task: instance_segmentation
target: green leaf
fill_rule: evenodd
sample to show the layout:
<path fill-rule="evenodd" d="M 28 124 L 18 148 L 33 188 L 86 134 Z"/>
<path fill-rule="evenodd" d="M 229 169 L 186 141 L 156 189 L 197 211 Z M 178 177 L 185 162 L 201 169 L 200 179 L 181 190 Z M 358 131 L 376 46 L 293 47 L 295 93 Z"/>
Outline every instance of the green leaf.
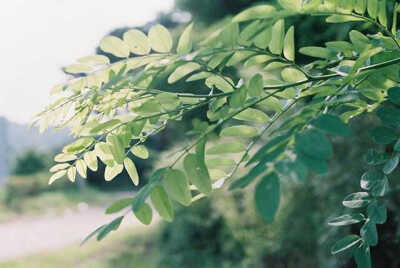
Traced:
<path fill-rule="evenodd" d="M 238 43 L 239 33 L 239 27 L 237 23 L 231 23 L 225 27 L 221 33 L 220 38 L 226 47 L 233 47 Z"/>
<path fill-rule="evenodd" d="M 387 93 L 388 95 L 389 100 L 393 103 L 396 104 L 400 104 L 400 87 L 393 87 L 389 89 Z"/>
<path fill-rule="evenodd" d="M 378 126 L 371 131 L 371 136 L 375 142 L 375 143 L 384 145 L 393 143 L 394 142 L 397 140 L 397 136 L 395 132 L 391 128 L 380 126 Z"/>
<path fill-rule="evenodd" d="M 305 55 L 317 58 L 327 59 L 331 59 L 336 57 L 335 53 L 331 50 L 328 48 L 312 46 L 308 46 L 310 47 L 304 47 L 300 48 L 299 52 L 304 55 Z"/>
<path fill-rule="evenodd" d="M 144 159 L 148 159 L 149 155 L 149 153 L 147 149 L 144 145 L 135 145 L 135 146 L 131 148 L 131 152 L 137 157 Z"/>
<path fill-rule="evenodd" d="M 84 238 L 80 244 L 80 246 L 84 245 L 85 243 L 101 231 L 106 225 L 101 225 L 88 235 Z"/>
<path fill-rule="evenodd" d="M 371 199 L 368 193 L 366 192 L 356 192 L 358 193 L 353 193 L 347 196 L 342 202 L 343 206 L 351 208 L 359 208 L 367 206 L 370 203 Z"/>
<path fill-rule="evenodd" d="M 208 159 L 206 160 L 206 164 L 208 168 L 213 168 L 211 169 L 226 167 L 231 167 L 235 165 L 236 163 L 235 161 L 229 158 L 223 157 L 225 158 L 214 158 Z"/>
<path fill-rule="evenodd" d="M 172 204 L 168 196 L 164 190 L 160 185 L 156 185 L 152 190 L 150 196 L 153 205 L 158 212 L 161 217 L 167 221 L 172 221 L 174 214 Z"/>
<path fill-rule="evenodd" d="M 305 181 L 307 177 L 308 173 L 308 168 L 302 162 L 297 159 L 295 160 L 297 161 L 289 161 L 287 160 L 281 161 L 275 164 L 275 167 L 278 173 L 282 175 L 298 181 Z"/>
<path fill-rule="evenodd" d="M 138 55 L 145 55 L 149 54 L 151 49 L 149 40 L 145 34 L 141 31 L 136 29 L 133 29 L 128 31 L 123 34 L 123 39 L 125 43 L 129 46 L 131 52 Z"/>
<path fill-rule="evenodd" d="M 105 179 L 106 181 L 110 181 L 112 180 L 123 171 L 124 166 L 121 164 L 116 164 L 113 166 L 106 166 L 105 171 L 105 175 L 104 173 Z"/>
<path fill-rule="evenodd" d="M 219 154 L 223 154 L 238 153 L 242 152 L 246 150 L 246 146 L 244 144 L 236 142 L 230 142 L 228 143 L 219 143 L 212 147 L 207 150 L 207 154 L 213 154 L 211 155 Z"/>
<path fill-rule="evenodd" d="M 249 20 L 269 18 L 273 18 L 276 14 L 276 8 L 270 5 L 259 5 L 247 9 L 243 11 L 236 15 L 233 19 L 234 22 L 240 22 Z"/>
<path fill-rule="evenodd" d="M 201 68 L 201 66 L 197 63 L 192 62 L 188 62 L 178 67 L 168 78 L 168 83 L 172 84 L 178 81 L 187 75 Z"/>
<path fill-rule="evenodd" d="M 117 218 L 113 220 L 113 221 L 106 225 L 100 230 L 99 231 L 97 238 L 98 241 L 100 241 L 106 237 L 111 231 L 114 231 L 118 229 L 124 217 L 125 216 L 121 216 Z"/>
<path fill-rule="evenodd" d="M 387 15 L 386 4 L 386 0 L 380 0 L 378 4 L 379 5 L 378 8 L 379 12 L 378 13 L 378 17 L 379 21 L 383 26 L 387 27 Z"/>
<path fill-rule="evenodd" d="M 247 108 L 247 109 L 234 116 L 233 118 L 239 120 L 253 122 L 258 123 L 262 123 L 269 122 L 270 120 L 270 118 L 263 112 L 257 109 L 251 108 Z"/>
<path fill-rule="evenodd" d="M 284 20 L 280 19 L 282 20 L 279 20 L 273 25 L 272 30 L 272 39 L 269 45 L 269 50 L 274 54 L 280 55 L 282 53 L 284 41 Z"/>
<path fill-rule="evenodd" d="M 111 54 L 117 57 L 123 58 L 127 58 L 129 56 L 130 52 L 129 46 L 123 41 L 119 38 L 114 36 L 106 36 L 100 43 L 100 47 L 103 51 Z"/>
<path fill-rule="evenodd" d="M 347 124 L 346 124 L 337 116 L 328 114 L 324 114 L 311 121 L 311 124 L 315 127 L 323 131 L 331 134 L 338 135 L 347 136 L 351 134 L 351 131 Z"/>
<path fill-rule="evenodd" d="M 384 105 L 384 106 L 379 107 L 376 112 L 377 115 L 384 125 L 391 126 L 396 127 L 400 126 L 400 109 L 388 105 Z"/>
<path fill-rule="evenodd" d="M 223 137 L 235 137 L 250 138 L 254 137 L 258 135 L 258 133 L 257 129 L 251 126 L 244 125 L 241 125 L 237 126 L 233 126 L 225 128 L 220 132 L 220 136 Z"/>
<path fill-rule="evenodd" d="M 164 177 L 166 170 L 166 168 L 162 168 L 157 170 L 152 174 L 148 183 L 140 189 L 139 193 L 136 195 L 132 208 L 135 212 L 139 211 L 139 210 L 145 202 L 151 191 Z"/>
<path fill-rule="evenodd" d="M 398 166 L 399 160 L 399 156 L 400 155 L 396 154 L 386 162 L 382 170 L 385 174 L 389 174 L 393 172 L 396 168 Z"/>
<path fill-rule="evenodd" d="M 187 154 L 185 158 L 184 159 L 184 169 L 188 178 L 199 190 L 201 192 L 207 195 L 211 193 L 212 189 L 212 187 L 210 177 L 206 166 L 204 162 L 204 160 L 202 160 L 195 154 Z"/>
<path fill-rule="evenodd" d="M 85 162 L 89 169 L 91 169 L 93 171 L 97 171 L 98 167 L 97 157 L 95 152 L 93 151 L 88 151 L 90 152 L 86 152 L 83 156 Z"/>
<path fill-rule="evenodd" d="M 265 163 L 259 163 L 249 171 L 246 175 L 239 179 L 238 179 L 231 184 L 229 188 L 231 190 L 233 190 L 239 188 L 244 188 L 248 186 L 251 183 L 260 175 L 266 171 L 266 168 Z"/>
<path fill-rule="evenodd" d="M 351 213 L 353 214 L 348 214 L 337 217 L 330 220 L 329 220 L 328 224 L 332 226 L 344 226 L 358 223 L 364 220 L 365 219 L 363 215 L 360 213 Z"/>
<path fill-rule="evenodd" d="M 248 91 L 246 86 L 243 85 L 239 88 L 235 89 L 235 90 L 229 100 L 229 106 L 233 108 L 240 108 L 245 102 L 247 95 L 247 91 Z"/>
<path fill-rule="evenodd" d="M 107 130 L 122 122 L 118 119 L 112 119 L 108 121 L 100 124 L 90 130 L 91 135 L 92 134 L 95 134 L 100 132 L 104 130 Z"/>
<path fill-rule="evenodd" d="M 125 152 L 121 141 L 118 136 L 117 136 L 113 134 L 109 134 L 107 137 L 107 143 L 115 161 L 119 164 L 122 164 L 124 160 L 125 156 Z"/>
<path fill-rule="evenodd" d="M 326 20 L 327 23 L 341 23 L 357 21 L 361 21 L 364 19 L 349 15 L 330 15 Z"/>
<path fill-rule="evenodd" d="M 248 93 L 250 97 L 257 97 L 261 95 L 263 91 L 264 85 L 264 83 L 263 78 L 261 74 L 256 74 L 250 79 L 248 87 Z"/>
<path fill-rule="evenodd" d="M 285 36 L 284 43 L 284 48 L 283 53 L 286 59 L 293 61 L 295 60 L 295 52 L 294 33 L 294 28 L 292 25 L 288 30 Z"/>
<path fill-rule="evenodd" d="M 290 132 L 287 133 L 273 138 L 260 148 L 247 163 L 246 166 L 259 160 L 265 155 L 283 144 L 287 144 L 288 143 L 288 139 L 292 136 Z"/>
<path fill-rule="evenodd" d="M 80 58 L 77 61 L 81 63 L 95 66 L 100 65 L 105 65 L 110 63 L 109 59 L 106 56 L 102 55 L 90 55 L 92 56 L 88 56 Z"/>
<path fill-rule="evenodd" d="M 387 211 L 386 207 L 382 202 L 374 201 L 369 204 L 367 208 L 367 213 L 368 217 L 371 221 L 372 222 L 378 224 L 382 224 L 386 222 L 387 218 Z"/>
<path fill-rule="evenodd" d="M 310 157 L 318 159 L 328 159 L 332 157 L 333 151 L 332 146 L 328 138 L 319 131 L 315 130 L 307 130 L 296 137 L 295 147 L 297 151 L 302 153 Z"/>
<path fill-rule="evenodd" d="M 177 47 L 177 53 L 180 54 L 187 54 L 191 52 L 192 48 L 192 44 L 191 35 L 193 27 L 193 23 L 190 23 L 185 29 L 179 39 Z"/>
<path fill-rule="evenodd" d="M 349 34 L 349 37 L 354 46 L 358 52 L 362 53 L 364 50 L 370 43 L 369 39 L 365 35 L 360 32 L 356 30 L 352 30 Z"/>
<path fill-rule="evenodd" d="M 269 223 L 273 222 L 274 219 L 279 207 L 280 199 L 280 185 L 278 176 L 274 173 L 272 173 L 260 179 L 262 180 L 257 184 L 255 191 L 255 206 L 257 211 L 261 217 Z"/>
<path fill-rule="evenodd" d="M 185 206 L 186 206 L 190 205 L 192 197 L 189 188 L 188 182 L 185 175 L 182 171 L 174 169 L 168 169 L 166 173 L 165 177 L 162 182 L 165 190 L 167 193 L 169 197 Z"/>
<path fill-rule="evenodd" d="M 145 203 L 141 205 L 141 206 L 137 211 L 133 210 L 134 213 L 136 217 L 139 221 L 145 225 L 149 225 L 151 223 L 153 215 L 151 207 L 146 203 Z"/>
<path fill-rule="evenodd" d="M 377 17 L 378 13 L 378 0 L 368 0 L 367 3 L 367 10 L 370 17 L 374 19 Z"/>
<path fill-rule="evenodd" d="M 361 242 L 361 238 L 359 236 L 355 235 L 349 235 L 344 238 L 336 242 L 334 246 L 332 247 L 331 252 L 333 254 L 335 254 L 346 251 L 354 247 L 360 243 Z"/>
<path fill-rule="evenodd" d="M 364 14 L 366 10 L 367 4 L 367 0 L 356 0 L 355 7 L 355 11 L 360 14 Z"/>
<path fill-rule="evenodd" d="M 302 72 L 295 68 L 291 67 L 286 67 L 288 68 L 284 68 L 281 72 L 281 76 L 284 81 L 292 83 L 300 81 L 304 81 L 306 78 L 304 74 Z"/>
<path fill-rule="evenodd" d="M 111 214 L 116 213 L 120 211 L 129 206 L 131 206 L 134 200 L 133 198 L 124 198 L 115 202 L 108 207 L 105 212 L 107 214 Z"/>
<path fill-rule="evenodd" d="M 376 227 L 376 224 L 371 221 L 372 220 L 367 220 L 361 228 L 360 233 L 361 236 L 366 243 L 371 246 L 376 246 L 378 242 L 378 235 Z"/>
<path fill-rule="evenodd" d="M 371 260 L 370 249 L 368 246 L 361 245 L 355 249 L 353 255 L 358 268 L 372 268 Z"/>
<path fill-rule="evenodd" d="M 226 93 L 227 92 L 232 92 L 233 90 L 233 88 L 231 84 L 226 80 L 220 76 L 218 75 L 212 75 L 206 79 L 205 83 L 207 86 L 208 87 L 212 89 L 214 87 Z"/>
<path fill-rule="evenodd" d="M 156 25 L 151 27 L 148 34 L 149 41 L 152 48 L 154 51 L 162 53 L 166 53 L 170 52 L 172 48 L 173 42 L 170 32 L 163 26 L 159 24 Z"/>
<path fill-rule="evenodd" d="M 369 149 L 367 152 L 363 157 L 365 162 L 369 165 L 379 165 L 385 163 L 387 160 L 386 154 L 379 151 L 375 149 Z"/>
<path fill-rule="evenodd" d="M 136 167 L 134 163 L 131 159 L 127 157 L 127 158 L 124 159 L 124 166 L 126 170 L 134 185 L 137 186 L 139 183 L 139 176 Z"/>

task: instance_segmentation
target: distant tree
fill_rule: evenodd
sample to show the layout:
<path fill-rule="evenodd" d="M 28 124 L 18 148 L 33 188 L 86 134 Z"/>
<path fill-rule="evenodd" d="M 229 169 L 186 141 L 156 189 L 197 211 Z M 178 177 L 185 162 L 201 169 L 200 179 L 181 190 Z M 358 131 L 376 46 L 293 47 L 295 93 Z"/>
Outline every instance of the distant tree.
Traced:
<path fill-rule="evenodd" d="M 15 167 L 13 168 L 12 173 L 16 175 L 26 175 L 35 173 L 41 171 L 47 167 L 47 157 L 44 155 L 36 152 L 32 150 L 31 150 L 24 153 L 17 158 L 16 161 Z"/>

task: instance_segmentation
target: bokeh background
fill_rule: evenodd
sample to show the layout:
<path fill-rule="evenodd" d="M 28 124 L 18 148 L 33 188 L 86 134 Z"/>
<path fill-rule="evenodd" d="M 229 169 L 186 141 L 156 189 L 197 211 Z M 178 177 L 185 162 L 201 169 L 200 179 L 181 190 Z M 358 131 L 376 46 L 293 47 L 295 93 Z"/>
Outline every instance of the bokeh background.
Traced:
<path fill-rule="evenodd" d="M 99 52 L 98 45 L 102 37 L 109 34 L 120 36 L 128 28 L 139 28 L 146 32 L 153 24 L 160 23 L 169 28 L 176 38 L 187 22 L 194 20 L 196 27 L 195 39 L 201 40 L 234 14 L 250 6 L 264 1 L 275 5 L 275 1 L 217 0 L 112 0 L 84 1 L 70 0 L 4 1 L 0 10 L 0 26 L 2 37 L 0 44 L 0 85 L 0 267 L 177 267 L 272 267 L 277 268 L 312 267 L 354 267 L 354 263 L 345 255 L 330 257 L 330 248 L 335 240 L 351 232 L 351 228 L 329 228 L 326 223 L 329 216 L 342 214 L 341 201 L 345 195 L 358 189 L 359 178 L 363 170 L 361 156 L 371 144 L 366 130 L 376 124 L 376 118 L 366 115 L 350 123 L 355 133 L 353 138 L 335 138 L 335 158 L 331 160 L 329 173 L 319 176 L 309 177 L 305 183 L 283 185 L 284 194 L 279 214 L 274 223 L 267 226 L 253 211 L 252 188 L 235 192 L 218 192 L 209 199 L 200 200 L 189 208 L 177 207 L 176 219 L 171 224 L 155 219 L 150 227 L 144 227 L 132 217 L 125 219 L 119 231 L 113 233 L 102 242 L 92 241 L 80 248 L 79 243 L 89 232 L 112 218 L 104 214 L 104 209 L 115 200 L 132 195 L 142 186 L 134 187 L 125 173 L 107 184 L 103 179 L 104 166 L 97 172 L 89 172 L 87 180 L 79 179 L 75 185 L 66 180 L 59 180 L 50 187 L 47 183 L 53 156 L 71 139 L 66 131 L 49 130 L 40 135 L 38 129 L 28 127 L 30 119 L 50 102 L 49 89 L 65 78 L 62 67 L 71 63 L 77 58 Z M 379 246 L 371 251 L 376 267 L 400 268 L 400 196 L 393 195 L 390 201 L 388 223 L 378 227 L 380 238 Z M 148 145 L 152 157 L 146 161 L 135 159 L 143 182 L 155 166 L 161 166 L 184 138 L 179 136 L 193 119 L 202 117 L 202 111 L 186 116 L 181 124 L 169 126 L 166 130 L 150 139 Z M 365 27 L 357 24 L 326 25 L 320 17 L 296 17 L 288 23 L 296 23 L 297 46 L 318 45 L 330 40 L 346 40 L 349 29 Z M 309 60 L 298 55 L 299 62 Z"/>

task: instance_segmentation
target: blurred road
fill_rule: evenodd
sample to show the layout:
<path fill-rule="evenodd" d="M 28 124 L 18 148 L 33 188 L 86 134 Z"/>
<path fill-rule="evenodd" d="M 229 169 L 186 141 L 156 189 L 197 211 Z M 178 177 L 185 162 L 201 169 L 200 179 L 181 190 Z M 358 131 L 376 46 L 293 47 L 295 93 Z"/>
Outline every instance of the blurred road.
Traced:
<path fill-rule="evenodd" d="M 0 261 L 4 261 L 14 259 L 26 255 L 37 253 L 44 251 L 51 251 L 59 249 L 69 245 L 75 244 L 79 246 L 80 241 L 87 235 L 99 226 L 112 220 L 117 217 L 116 214 L 112 215 L 104 215 L 105 208 L 89 207 L 82 205 L 77 213 L 69 210 L 65 211 L 63 215 L 55 216 L 44 216 L 37 218 L 22 218 L 14 220 L 10 222 L 0 224 Z M 120 228 L 135 225 L 135 224 L 143 226 L 134 216 L 130 215 L 123 220 Z M 158 219 L 153 219 L 154 224 Z"/>

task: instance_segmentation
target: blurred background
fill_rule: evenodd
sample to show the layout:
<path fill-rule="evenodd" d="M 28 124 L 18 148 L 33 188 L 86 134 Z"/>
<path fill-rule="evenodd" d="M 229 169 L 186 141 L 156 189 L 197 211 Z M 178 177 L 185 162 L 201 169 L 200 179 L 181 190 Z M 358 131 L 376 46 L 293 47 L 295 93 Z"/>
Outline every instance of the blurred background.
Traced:
<path fill-rule="evenodd" d="M 62 68 L 80 57 L 101 52 L 98 48 L 99 41 L 106 35 L 120 36 L 128 28 L 139 28 L 146 32 L 154 24 L 161 23 L 177 36 L 189 21 L 195 21 L 196 39 L 201 40 L 234 14 L 252 5 L 266 1 L 274 5 L 276 1 L 216 0 L 151 0 L 141 1 L 116 0 L 110 1 L 44 0 L 34 1 L 14 0 L 4 2 L 0 11 L 0 25 L 3 37 L 0 46 L 1 65 L 0 116 L 0 267 L 242 267 L 268 267 L 281 268 L 304 267 L 355 267 L 349 256 L 331 257 L 329 251 L 334 241 L 353 230 L 349 228 L 331 228 L 326 225 L 328 217 L 342 214 L 341 202 L 346 194 L 357 190 L 363 167 L 360 157 L 371 145 L 366 130 L 376 124 L 374 116 L 364 116 L 350 123 L 357 138 L 335 138 L 335 157 L 330 164 L 331 168 L 328 174 L 310 177 L 306 182 L 282 186 L 284 193 L 278 217 L 273 224 L 267 225 L 257 217 L 253 209 L 252 188 L 235 192 L 219 192 L 208 199 L 202 199 L 189 208 L 178 207 L 174 222 L 166 223 L 155 219 L 150 227 L 145 227 L 133 218 L 125 219 L 120 229 L 101 242 L 92 241 L 80 248 L 78 243 L 95 228 L 113 218 L 104 214 L 104 209 L 114 201 L 134 194 L 142 186 L 134 187 L 125 173 L 107 184 L 103 178 L 104 167 L 100 167 L 98 172 L 89 172 L 87 180 L 78 179 L 74 185 L 64 178 L 48 187 L 49 171 L 54 155 L 71 139 L 66 131 L 49 130 L 42 134 L 35 128 L 28 128 L 30 119 L 50 102 L 49 89 L 65 78 Z M 372 252 L 376 267 L 400 268 L 400 196 L 395 196 L 390 200 L 388 223 L 378 226 L 380 244 Z M 135 159 L 141 177 L 145 178 L 156 166 L 160 166 L 184 137 L 178 137 L 192 120 L 204 116 L 200 111 L 185 117 L 182 124 L 169 126 L 166 130 L 150 139 L 147 143 L 151 156 L 148 160 Z M 297 24 L 296 36 L 297 46 L 318 45 L 330 40 L 344 40 L 351 28 L 363 28 L 361 24 L 327 25 L 319 17 L 297 17 L 288 22 Z M 306 58 L 298 55 L 299 62 L 306 62 Z"/>

